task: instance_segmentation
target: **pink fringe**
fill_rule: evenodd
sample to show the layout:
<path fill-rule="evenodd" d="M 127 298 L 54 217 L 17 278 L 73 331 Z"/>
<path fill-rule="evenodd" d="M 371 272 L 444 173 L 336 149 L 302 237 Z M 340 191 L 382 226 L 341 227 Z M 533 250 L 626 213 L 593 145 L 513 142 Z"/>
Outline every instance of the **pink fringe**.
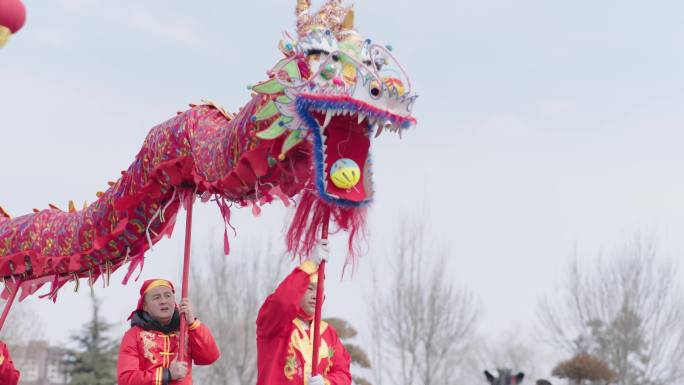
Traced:
<path fill-rule="evenodd" d="M 329 204 L 318 197 L 312 190 L 312 186 L 303 190 L 286 236 L 286 242 L 287 250 L 294 256 L 302 258 L 309 256 L 321 235 L 321 230 L 326 217 L 326 211 L 330 211 L 332 222 L 338 226 L 332 233 L 342 230 L 349 231 L 348 244 L 348 252 L 345 262 L 343 273 L 347 266 L 351 264 L 353 273 L 355 271 L 358 257 L 360 252 L 359 236 L 365 243 L 366 235 L 365 222 L 366 208 L 344 207 Z"/>

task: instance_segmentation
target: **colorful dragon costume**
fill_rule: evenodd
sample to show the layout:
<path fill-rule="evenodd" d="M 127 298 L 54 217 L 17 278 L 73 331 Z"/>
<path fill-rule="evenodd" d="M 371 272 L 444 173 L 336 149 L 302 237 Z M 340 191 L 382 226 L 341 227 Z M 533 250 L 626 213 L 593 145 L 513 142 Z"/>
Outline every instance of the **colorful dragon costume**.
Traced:
<path fill-rule="evenodd" d="M 87 277 L 91 283 L 128 263 L 124 285 L 138 267 L 142 269 L 145 251 L 164 236 L 171 234 L 178 210 L 190 193 L 216 202 L 228 228 L 231 206 L 250 206 L 256 214 L 262 205 L 279 198 L 288 206 L 294 199 L 296 207 L 287 235 L 287 249 L 295 255 L 306 255 L 314 245 L 318 230 L 327 220 L 326 211 L 338 228 L 349 231 L 350 256 L 353 260 L 354 240 L 364 223 L 365 208 L 372 198 L 370 141 L 384 130 L 400 133 L 416 124 L 410 110 L 416 97 L 404 72 L 387 48 L 373 44 L 355 31 L 353 9 L 341 6 L 340 0 L 328 0 L 317 13 L 310 12 L 310 0 L 297 0 L 297 39 L 286 33 L 278 46 L 285 56 L 268 73 L 268 79 L 251 87 L 252 99 L 234 115 L 211 103 L 197 105 L 152 129 L 131 166 L 93 203 L 78 211 L 70 201 L 67 212 L 54 207 L 14 218 L 0 208 L 0 275 L 5 283 L 4 297 L 21 287 L 21 300 L 49 282 L 51 287 L 45 296 L 55 299 L 59 288 L 69 281 Z M 228 253 L 227 232 L 225 248 Z"/>

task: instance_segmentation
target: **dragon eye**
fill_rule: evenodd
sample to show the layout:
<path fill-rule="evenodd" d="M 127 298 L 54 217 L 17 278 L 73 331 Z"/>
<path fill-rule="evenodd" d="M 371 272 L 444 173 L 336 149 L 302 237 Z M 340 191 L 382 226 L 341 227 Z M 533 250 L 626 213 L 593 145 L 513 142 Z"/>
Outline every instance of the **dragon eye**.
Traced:
<path fill-rule="evenodd" d="M 375 80 L 373 80 L 370 84 L 370 92 L 373 97 L 377 98 L 380 96 L 381 92 L 381 86 L 379 82 Z"/>

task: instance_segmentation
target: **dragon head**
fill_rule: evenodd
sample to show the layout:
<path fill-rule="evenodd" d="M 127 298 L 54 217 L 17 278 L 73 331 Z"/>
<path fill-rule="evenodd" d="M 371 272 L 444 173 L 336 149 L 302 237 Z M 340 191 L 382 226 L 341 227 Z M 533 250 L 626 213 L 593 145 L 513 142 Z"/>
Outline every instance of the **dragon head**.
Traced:
<path fill-rule="evenodd" d="M 415 125 L 411 110 L 417 96 L 412 93 L 410 81 L 388 47 L 375 44 L 361 36 L 354 28 L 354 10 L 341 5 L 339 0 L 328 0 L 316 14 L 309 13 L 310 0 L 297 0 L 297 39 L 285 32 L 279 46 L 285 56 L 269 73 L 269 79 L 251 87 L 256 93 L 268 96 L 267 102 L 251 116 L 253 121 L 261 123 L 263 128 L 255 134 L 262 140 L 282 140 L 282 145 L 278 158 L 284 161 L 289 151 L 305 140 L 312 144 L 312 161 L 316 195 L 333 206 L 360 207 L 371 201 L 373 195 L 371 178 L 370 141 L 386 130 L 400 134 Z"/>

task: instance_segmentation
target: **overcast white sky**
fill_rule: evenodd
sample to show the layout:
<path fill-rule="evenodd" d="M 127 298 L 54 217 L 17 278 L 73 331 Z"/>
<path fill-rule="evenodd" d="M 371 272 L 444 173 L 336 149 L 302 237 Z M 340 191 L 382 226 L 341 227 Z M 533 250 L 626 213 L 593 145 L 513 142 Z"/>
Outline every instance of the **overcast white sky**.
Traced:
<path fill-rule="evenodd" d="M 513 324 L 532 327 L 538 297 L 555 289 L 574 247 L 588 258 L 618 248 L 638 230 L 658 240 L 664 257 L 678 259 L 684 250 L 684 108 L 684 3 L 676 1 L 589 1 L 508 0 L 450 1 L 358 0 L 356 4 L 358 29 L 373 40 L 391 44 L 421 96 L 414 110 L 420 124 L 402 140 L 385 134 L 374 145 L 376 203 L 370 212 L 371 248 L 354 279 L 330 280 L 326 313 L 351 319 L 363 331 L 366 322 L 358 304 L 369 281 L 371 260 L 382 262 L 402 215 L 426 215 L 435 239 L 450 248 L 448 272 L 454 283 L 473 289 L 483 306 L 482 333 L 496 334 Z M 149 129 L 201 98 L 211 99 L 234 111 L 248 100 L 246 85 L 260 80 L 279 57 L 277 45 L 282 30 L 293 30 L 294 0 L 229 1 L 27 0 L 28 24 L 0 52 L 0 203 L 15 216 L 54 202 L 65 208 L 67 200 L 89 200 L 132 161 Z M 124 319 L 135 303 L 141 280 L 159 276 L 178 277 L 182 253 L 183 220 L 179 220 L 174 238 L 162 242 L 149 254 L 140 282 L 97 291 L 105 301 L 104 315 L 124 329 Z M 42 318 L 47 336 L 54 342 L 64 341 L 90 317 L 87 292 L 73 293 L 68 285 L 61 293 L 57 305 L 35 298 L 26 301 Z M 280 246 L 286 211 L 274 205 L 254 219 L 246 209 L 233 217 L 239 234 L 232 257 L 238 263 L 242 244 L 269 237 Z M 198 207 L 194 226 L 195 263 L 201 263 L 208 238 L 221 239 L 222 221 L 215 205 Z M 333 276 L 341 270 L 342 239 L 337 237 L 330 270 Z M 119 282 L 124 272 L 119 270 L 112 282 Z"/>

